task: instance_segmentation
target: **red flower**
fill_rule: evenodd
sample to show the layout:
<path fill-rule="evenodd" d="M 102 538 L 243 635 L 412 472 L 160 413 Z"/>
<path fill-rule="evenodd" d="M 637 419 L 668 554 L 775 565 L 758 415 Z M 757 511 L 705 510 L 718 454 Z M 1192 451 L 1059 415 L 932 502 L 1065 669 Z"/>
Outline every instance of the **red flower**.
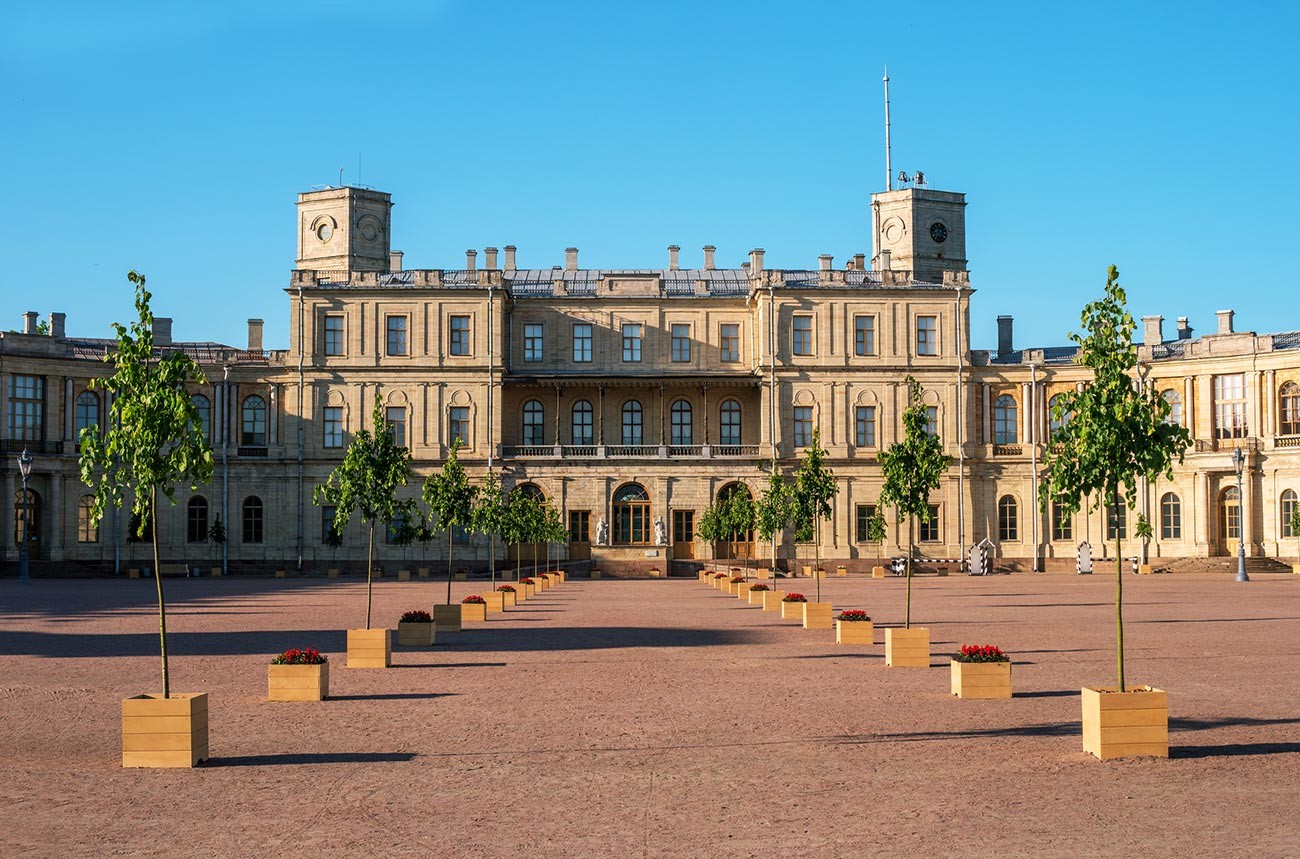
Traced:
<path fill-rule="evenodd" d="M 963 645 L 954 658 L 960 662 L 991 662 L 1010 661 L 1009 657 L 998 647 L 993 645 Z"/>
<path fill-rule="evenodd" d="M 792 593 L 787 594 L 783 599 L 784 602 L 807 602 L 807 601 L 804 595 L 800 593 Z"/>
<path fill-rule="evenodd" d="M 872 619 L 862 610 L 843 610 L 837 619 L 844 621 L 869 621 Z"/>

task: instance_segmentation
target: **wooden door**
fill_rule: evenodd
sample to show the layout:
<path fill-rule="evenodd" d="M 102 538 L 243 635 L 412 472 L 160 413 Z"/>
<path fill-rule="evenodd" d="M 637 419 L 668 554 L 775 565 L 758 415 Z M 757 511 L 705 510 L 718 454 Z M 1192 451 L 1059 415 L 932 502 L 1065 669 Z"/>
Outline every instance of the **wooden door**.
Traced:
<path fill-rule="evenodd" d="M 569 511 L 569 560 L 589 560 L 591 556 L 590 527 L 590 511 Z"/>
<path fill-rule="evenodd" d="M 672 514 L 673 529 L 672 534 L 672 555 L 673 559 L 689 560 L 694 558 L 694 510 L 674 510 Z"/>

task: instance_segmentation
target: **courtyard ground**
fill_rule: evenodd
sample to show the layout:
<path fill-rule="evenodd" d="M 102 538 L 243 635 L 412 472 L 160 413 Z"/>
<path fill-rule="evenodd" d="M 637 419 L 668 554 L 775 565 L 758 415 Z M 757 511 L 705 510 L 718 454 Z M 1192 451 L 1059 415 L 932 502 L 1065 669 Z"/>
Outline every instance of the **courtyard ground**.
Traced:
<path fill-rule="evenodd" d="M 0 856 L 675 856 L 1300 856 L 1296 804 L 1300 791 L 1300 576 L 1259 576 L 1249 585 L 1204 575 L 1125 577 L 1129 680 L 1169 690 L 1171 758 L 1098 762 L 1081 752 L 1079 686 L 1114 683 L 1113 575 L 914 579 L 913 620 L 932 630 L 932 669 L 886 669 L 881 626 L 902 622 L 903 580 L 827 579 L 822 589 L 837 608 L 865 608 L 877 622 L 875 647 L 853 649 L 693 581 L 573 581 L 426 650 L 396 649 L 391 671 L 344 668 L 345 629 L 364 621 L 364 584 L 349 580 L 168 580 L 173 690 L 209 692 L 212 761 L 190 772 L 120 768 L 120 698 L 160 688 L 152 581 L 0 581 Z M 963 643 L 996 643 L 1015 656 L 1013 701 L 962 701 L 948 695 L 947 655 Z M 323 703 L 267 703 L 265 666 L 273 653 L 294 646 L 316 646 L 331 656 L 331 700 Z M 375 584 L 376 619 L 393 625 L 403 609 L 432 607 L 446 583 L 384 581 Z M 455 599 L 487 586 L 456 582 Z"/>

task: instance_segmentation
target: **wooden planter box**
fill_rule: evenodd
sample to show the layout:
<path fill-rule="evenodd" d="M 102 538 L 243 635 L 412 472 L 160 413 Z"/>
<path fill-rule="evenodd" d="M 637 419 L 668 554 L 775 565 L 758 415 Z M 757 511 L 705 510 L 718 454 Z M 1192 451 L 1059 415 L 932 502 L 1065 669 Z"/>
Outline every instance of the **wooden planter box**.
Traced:
<path fill-rule="evenodd" d="M 742 582 L 735 585 L 735 595 L 740 599 L 747 601 L 752 584 L 748 582 Z"/>
<path fill-rule="evenodd" d="M 208 758 L 208 703 L 206 693 L 177 693 L 166 699 L 150 694 L 122 699 L 122 767 L 191 767 Z"/>
<path fill-rule="evenodd" d="M 801 565 L 800 570 L 800 577 L 812 577 L 812 565 Z"/>
<path fill-rule="evenodd" d="M 1138 573 L 1144 575 L 1148 575 L 1152 574 L 1152 565 L 1148 564 L 1141 564 L 1138 569 Z"/>
<path fill-rule="evenodd" d="M 874 625 L 872 621 L 844 621 L 836 619 L 835 623 L 837 644 L 874 645 Z"/>
<path fill-rule="evenodd" d="M 793 619 L 802 621 L 803 615 L 803 606 L 807 603 L 797 602 L 785 602 L 783 601 L 781 605 L 781 613 L 782 619 Z"/>
<path fill-rule="evenodd" d="M 883 579 L 886 574 L 885 568 L 881 566 L 872 566 L 872 578 L 878 578 Z"/>
<path fill-rule="evenodd" d="M 909 667 L 926 668 L 930 667 L 930 641 L 928 628 L 886 628 L 885 633 L 885 647 L 886 665 L 893 667 Z"/>
<path fill-rule="evenodd" d="M 397 645 L 402 646 L 429 647 L 435 643 L 435 624 L 431 622 L 403 622 L 399 621 Z"/>
<path fill-rule="evenodd" d="M 133 579 L 137 579 L 141 578 L 140 570 L 136 568 L 128 568 L 128 578 Z"/>
<path fill-rule="evenodd" d="M 319 664 L 272 664 L 268 666 L 268 701 L 319 701 L 328 698 L 329 679 L 328 662 Z"/>
<path fill-rule="evenodd" d="M 426 567 L 421 567 L 417 569 L 417 577 L 423 579 L 430 578 L 430 569 Z"/>
<path fill-rule="evenodd" d="M 375 580 L 380 580 L 384 577 L 384 572 L 382 567 L 375 567 L 372 573 L 372 578 Z"/>
<path fill-rule="evenodd" d="M 977 663 L 960 661 L 951 659 L 951 693 L 960 698 L 987 699 L 1008 699 L 1012 698 L 1011 677 L 1012 662 L 1008 661 Z"/>
<path fill-rule="evenodd" d="M 1122 693 L 1113 691 L 1113 687 L 1082 687 L 1082 702 L 1083 750 L 1102 760 L 1135 756 L 1168 757 L 1168 708 L 1166 691 L 1143 685 Z"/>
<path fill-rule="evenodd" d="M 774 590 L 763 593 L 762 600 L 762 607 L 765 612 L 778 612 L 783 611 L 785 591 Z"/>
<path fill-rule="evenodd" d="M 594 580 L 601 578 L 601 570 L 597 569 L 592 569 L 589 574 L 590 578 Z"/>
<path fill-rule="evenodd" d="M 761 580 L 770 580 L 774 578 L 773 571 L 769 569 L 759 568 L 756 573 L 756 577 Z"/>
<path fill-rule="evenodd" d="M 847 576 L 847 568 L 844 566 L 836 566 L 836 576 Z"/>
<path fill-rule="evenodd" d="M 348 629 L 347 634 L 347 651 L 346 668 L 388 668 L 391 664 L 391 629 Z"/>
<path fill-rule="evenodd" d="M 277 568 L 274 572 L 274 577 L 278 579 L 282 579 L 287 578 L 287 571 L 282 568 Z"/>
<path fill-rule="evenodd" d="M 461 631 L 462 611 L 462 604 L 454 604 L 450 605 L 435 605 L 433 614 L 437 633 L 457 633 Z"/>
<path fill-rule="evenodd" d="M 411 577 L 411 574 L 409 570 L 399 570 L 397 576 L 399 581 L 410 581 Z"/>
<path fill-rule="evenodd" d="M 218 577 L 222 577 L 223 573 L 221 567 L 217 566 L 218 567 L 212 567 L 210 573 L 211 577 L 215 578 Z"/>
<path fill-rule="evenodd" d="M 331 568 L 327 570 L 327 578 L 338 578 L 340 575 L 340 570 L 336 568 Z"/>
<path fill-rule="evenodd" d="M 519 588 L 525 599 L 536 597 L 538 589 L 535 583 L 522 583 L 515 586 Z"/>
<path fill-rule="evenodd" d="M 747 594 L 747 599 L 749 604 L 763 606 L 763 597 L 771 591 L 756 591 L 751 588 Z"/>
<path fill-rule="evenodd" d="M 516 596 L 517 598 L 517 592 L 499 592 L 503 599 L 503 604 L 505 607 L 509 607 L 517 605 Z"/>
<path fill-rule="evenodd" d="M 804 629 L 831 629 L 833 624 L 832 619 L 832 604 L 828 602 L 805 602 L 802 620 Z"/>
<path fill-rule="evenodd" d="M 467 581 L 467 577 L 468 575 L 466 571 L 461 570 L 454 573 L 454 581 Z"/>
<path fill-rule="evenodd" d="M 485 600 L 485 607 L 487 612 L 500 612 L 504 611 L 504 594 L 501 592 L 495 592 L 482 595 Z"/>
<path fill-rule="evenodd" d="M 462 623 L 467 622 L 486 622 L 487 604 L 475 603 L 462 603 L 460 606 L 460 620 Z"/>

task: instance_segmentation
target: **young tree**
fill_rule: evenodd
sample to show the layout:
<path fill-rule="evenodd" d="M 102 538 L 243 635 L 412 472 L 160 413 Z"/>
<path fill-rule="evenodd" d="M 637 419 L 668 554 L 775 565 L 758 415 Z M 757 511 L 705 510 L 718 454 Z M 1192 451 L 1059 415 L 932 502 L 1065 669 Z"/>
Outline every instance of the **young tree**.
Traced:
<path fill-rule="evenodd" d="M 1110 265 L 1103 298 L 1085 305 L 1080 319 L 1086 334 L 1070 333 L 1070 339 L 1080 347 L 1076 362 L 1092 371 L 1093 379 L 1082 391 L 1064 393 L 1053 410 L 1053 419 L 1062 425 L 1053 433 L 1044 464 L 1046 478 L 1039 486 L 1039 503 L 1044 511 L 1056 500 L 1067 517 L 1079 511 L 1086 495 L 1093 495 L 1095 507 L 1105 504 L 1135 504 L 1139 479 L 1155 480 L 1162 474 L 1171 479 L 1174 460 L 1181 463 L 1191 438 L 1186 428 L 1167 422 L 1170 406 L 1154 387 L 1134 385 L 1138 351 L 1132 340 L 1136 322 L 1126 310 L 1126 297 L 1116 267 Z M 1118 691 L 1125 691 L 1122 596 L 1124 588 L 1118 528 L 1116 532 L 1116 619 Z"/>
<path fill-rule="evenodd" d="M 755 504 L 756 529 L 760 537 L 771 544 L 772 554 L 772 576 L 776 576 L 778 543 L 788 524 L 792 514 L 791 499 L 792 490 L 778 469 L 773 468 L 769 476 L 768 484 Z"/>
<path fill-rule="evenodd" d="M 506 497 L 502 518 L 501 535 L 504 543 L 516 546 L 516 582 L 521 578 L 522 558 L 522 547 L 529 534 L 529 510 L 533 500 L 517 490 L 509 493 Z"/>
<path fill-rule="evenodd" d="M 356 433 L 341 462 L 321 485 L 313 489 L 313 504 L 335 506 L 334 530 L 341 532 L 355 512 L 368 528 L 366 629 L 371 627 L 375 528 L 377 523 L 386 526 L 404 510 L 409 508 L 409 503 L 396 499 L 397 490 L 408 483 L 411 472 L 411 454 L 407 448 L 397 445 L 391 431 L 386 428 L 381 400 L 376 396 L 371 419 L 373 430 L 363 429 Z"/>
<path fill-rule="evenodd" d="M 724 499 L 720 499 L 720 519 L 727 538 L 733 544 L 740 543 L 744 545 L 745 575 L 747 579 L 750 558 L 749 547 L 749 538 L 755 526 L 756 511 L 754 503 L 747 489 L 738 485 L 732 487 Z"/>
<path fill-rule="evenodd" d="M 803 541 L 812 540 L 814 544 L 815 561 L 814 576 L 816 583 L 816 600 L 820 603 L 820 522 L 832 516 L 830 501 L 839 491 L 831 470 L 825 464 L 825 450 L 821 448 L 819 429 L 814 429 L 811 446 L 807 449 L 796 473 L 793 495 L 794 517 L 798 539 Z"/>
<path fill-rule="evenodd" d="M 567 540 L 568 532 L 560 513 L 549 501 L 542 504 L 542 521 L 544 537 L 546 541 L 547 551 L 547 563 L 548 571 L 551 567 L 550 562 L 550 548 L 553 543 L 561 544 Z M 557 552 L 557 564 L 558 562 L 558 550 Z"/>
<path fill-rule="evenodd" d="M 887 535 L 885 519 L 879 509 L 867 520 L 867 540 L 875 545 L 877 554 L 876 557 L 878 563 L 881 559 L 881 546 Z"/>
<path fill-rule="evenodd" d="M 487 536 L 489 540 L 490 572 L 493 592 L 496 587 L 495 562 L 495 539 L 503 533 L 507 506 L 503 496 L 499 476 L 490 472 L 476 490 L 468 528 L 474 533 Z"/>
<path fill-rule="evenodd" d="M 218 514 L 207 532 L 207 539 L 212 544 L 214 553 L 214 562 L 220 558 L 220 547 L 227 542 L 227 533 L 224 524 Z"/>
<path fill-rule="evenodd" d="M 1297 568 L 1300 568 L 1300 503 L 1296 503 L 1293 507 L 1289 521 L 1289 525 L 1292 535 L 1297 541 L 1298 556 L 1297 559 Z"/>
<path fill-rule="evenodd" d="M 437 522 L 437 527 L 446 529 L 448 545 L 447 603 L 451 605 L 451 585 L 453 574 L 453 529 L 470 525 L 474 497 L 474 491 L 458 458 L 458 452 L 463 444 L 459 438 L 453 442 L 450 453 L 441 470 L 429 475 L 424 482 L 422 496 L 432 520 Z"/>
<path fill-rule="evenodd" d="M 704 540 L 714 546 L 723 539 L 720 508 L 723 503 L 720 498 L 715 503 L 710 505 L 703 511 L 696 524 L 695 531 L 696 537 Z"/>
<path fill-rule="evenodd" d="M 907 379 L 909 394 L 909 405 L 902 417 L 905 436 L 880 454 L 880 463 L 885 480 L 879 500 L 880 506 L 891 506 L 908 521 L 908 541 L 906 560 L 905 628 L 910 628 L 910 605 L 913 545 L 915 521 L 928 522 L 931 516 L 929 494 L 939 487 L 942 476 L 951 463 L 951 457 L 944 454 L 941 439 L 927 432 L 927 411 L 922 399 L 922 388 L 910 375 Z M 880 530 L 883 534 L 883 521 Z"/>
<path fill-rule="evenodd" d="M 104 359 L 115 368 L 113 374 L 90 384 L 113 395 L 104 433 L 95 425 L 83 430 L 80 437 L 80 478 L 93 491 L 92 522 L 96 527 L 109 509 L 120 509 L 128 497 L 133 521 L 139 522 L 135 535 L 142 539 L 150 528 L 159 619 L 163 698 L 170 696 L 165 603 L 157 536 L 158 494 L 174 505 L 176 485 L 185 485 L 194 490 L 211 479 L 214 459 L 187 386 L 206 383 L 200 368 L 192 358 L 179 351 L 163 357 L 154 356 L 153 319 L 145 277 L 132 270 L 127 277 L 134 286 L 137 319 L 128 327 L 113 322 L 117 349 Z"/>

